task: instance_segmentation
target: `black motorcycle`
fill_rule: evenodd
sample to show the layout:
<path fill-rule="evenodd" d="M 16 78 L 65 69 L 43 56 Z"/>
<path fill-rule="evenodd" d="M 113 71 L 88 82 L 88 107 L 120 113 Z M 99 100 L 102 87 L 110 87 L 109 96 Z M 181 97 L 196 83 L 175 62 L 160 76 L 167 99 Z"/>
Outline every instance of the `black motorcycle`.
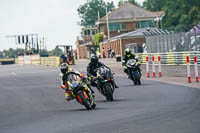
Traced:
<path fill-rule="evenodd" d="M 141 85 L 141 75 L 139 71 L 139 64 L 136 63 L 138 62 L 134 59 L 130 59 L 130 61 L 129 59 L 125 65 L 126 68 L 127 66 L 127 72 L 129 76 L 129 78 L 133 81 L 134 85 Z"/>
<path fill-rule="evenodd" d="M 96 81 L 95 79 L 97 85 L 97 89 L 99 90 L 101 94 L 105 96 L 108 101 L 113 101 L 113 95 L 115 88 L 113 76 L 113 73 L 112 73 L 110 68 L 103 66 L 98 68 L 96 73 L 97 73 Z"/>

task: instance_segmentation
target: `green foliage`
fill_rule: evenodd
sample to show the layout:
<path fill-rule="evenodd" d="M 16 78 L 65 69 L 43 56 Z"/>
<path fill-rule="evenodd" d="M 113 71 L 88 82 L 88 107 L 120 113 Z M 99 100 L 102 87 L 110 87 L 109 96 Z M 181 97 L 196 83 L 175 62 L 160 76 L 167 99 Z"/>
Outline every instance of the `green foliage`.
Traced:
<path fill-rule="evenodd" d="M 103 34 L 102 33 L 99 33 L 95 34 L 94 40 L 94 44 L 97 46 L 99 46 L 99 43 L 103 41 Z"/>
<path fill-rule="evenodd" d="M 56 54 L 57 54 L 58 51 L 58 57 L 59 55 L 60 57 L 63 53 L 61 49 L 59 47 L 58 50 L 56 48 L 50 51 L 49 52 L 49 56 L 57 56 Z"/>
<path fill-rule="evenodd" d="M 17 48 L 17 49 L 10 48 L 7 50 L 0 51 L 0 58 L 16 58 L 17 57 L 19 52 L 22 52 L 23 54 L 24 50 L 24 49 Z"/>
<path fill-rule="evenodd" d="M 200 21 L 200 1 L 198 0 L 145 0 L 143 4 L 143 7 L 151 11 L 157 11 L 164 10 L 166 14 L 164 18 L 163 23 L 164 28 L 167 28 L 175 30 L 183 31 L 187 31 L 195 25 L 199 23 Z"/>
<path fill-rule="evenodd" d="M 18 57 L 18 53 L 20 53 L 24 54 L 25 53 L 24 49 L 16 48 L 18 49 L 9 48 L 11 49 L 0 51 L 0 58 L 17 58 Z M 44 50 L 42 50 L 40 52 L 40 56 L 56 56 L 56 48 L 50 51 Z M 62 50 L 60 49 L 58 49 L 58 54 L 59 56 L 63 54 Z"/>
<path fill-rule="evenodd" d="M 129 0 L 127 1 L 135 5 L 139 6 L 141 5 L 134 0 Z M 118 3 L 118 7 L 121 7 L 119 6 L 123 5 L 123 1 L 120 0 Z"/>
<path fill-rule="evenodd" d="M 47 50 L 43 49 L 44 50 L 40 50 L 40 56 L 43 57 L 48 57 L 49 53 Z"/>
<path fill-rule="evenodd" d="M 108 11 L 112 11 L 114 9 L 114 5 L 113 2 L 108 2 L 106 3 L 102 0 L 89 0 L 84 4 L 82 5 L 77 9 L 79 17 L 81 18 L 81 26 L 94 26 L 96 21 L 98 20 L 98 13 L 99 11 L 100 18 L 101 18 L 106 15 L 106 5 L 108 9 Z"/>
<path fill-rule="evenodd" d="M 143 2 L 143 6 L 141 7 L 145 8 L 150 11 L 161 11 L 161 10 L 164 6 L 166 2 L 165 1 L 167 0 L 146 0 Z"/>
<path fill-rule="evenodd" d="M 135 0 L 128 0 L 129 2 L 135 5 L 139 6 L 139 2 L 138 4 Z"/>

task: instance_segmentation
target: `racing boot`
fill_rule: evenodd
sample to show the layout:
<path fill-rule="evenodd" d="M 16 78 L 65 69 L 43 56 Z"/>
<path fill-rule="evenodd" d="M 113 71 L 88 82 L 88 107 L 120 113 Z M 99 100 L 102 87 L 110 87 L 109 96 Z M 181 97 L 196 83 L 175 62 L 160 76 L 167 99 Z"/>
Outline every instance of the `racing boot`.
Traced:
<path fill-rule="evenodd" d="M 114 80 L 113 78 L 113 85 L 116 87 L 114 88 L 119 88 Z"/>
<path fill-rule="evenodd" d="M 70 91 L 67 91 L 65 94 L 65 99 L 68 101 L 70 101 L 72 98 Z"/>

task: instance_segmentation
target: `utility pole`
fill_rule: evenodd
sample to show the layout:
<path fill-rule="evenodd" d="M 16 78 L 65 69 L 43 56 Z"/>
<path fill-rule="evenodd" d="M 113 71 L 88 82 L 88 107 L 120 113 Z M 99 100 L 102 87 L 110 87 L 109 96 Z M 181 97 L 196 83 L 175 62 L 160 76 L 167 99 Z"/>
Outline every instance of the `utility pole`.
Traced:
<path fill-rule="evenodd" d="M 108 41 L 110 38 L 110 32 L 109 28 L 108 15 L 108 10 L 106 5 L 106 15 L 107 25 L 107 29 Z"/>

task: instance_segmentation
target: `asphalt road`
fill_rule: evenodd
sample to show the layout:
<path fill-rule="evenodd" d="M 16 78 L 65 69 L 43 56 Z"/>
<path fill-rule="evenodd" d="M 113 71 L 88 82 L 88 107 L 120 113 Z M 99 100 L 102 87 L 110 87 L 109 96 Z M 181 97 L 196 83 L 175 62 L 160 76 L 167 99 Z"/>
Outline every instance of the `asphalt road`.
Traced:
<path fill-rule="evenodd" d="M 200 133 L 200 90 L 198 89 L 148 80 L 143 80 L 141 86 L 133 86 L 131 81 L 124 77 L 116 76 L 115 78 L 120 88 L 115 91 L 113 102 L 107 102 L 103 96 L 96 91 L 95 96 L 97 104 L 96 109 L 88 111 L 74 100 L 67 103 L 64 98 L 64 92 L 59 87 L 58 77 L 59 69 L 51 67 L 24 65 L 26 66 L 16 65 L 9 65 L 7 66 L 0 66 L 0 133 L 81 133 L 160 133 Z M 83 69 L 85 65 L 78 67 Z"/>

